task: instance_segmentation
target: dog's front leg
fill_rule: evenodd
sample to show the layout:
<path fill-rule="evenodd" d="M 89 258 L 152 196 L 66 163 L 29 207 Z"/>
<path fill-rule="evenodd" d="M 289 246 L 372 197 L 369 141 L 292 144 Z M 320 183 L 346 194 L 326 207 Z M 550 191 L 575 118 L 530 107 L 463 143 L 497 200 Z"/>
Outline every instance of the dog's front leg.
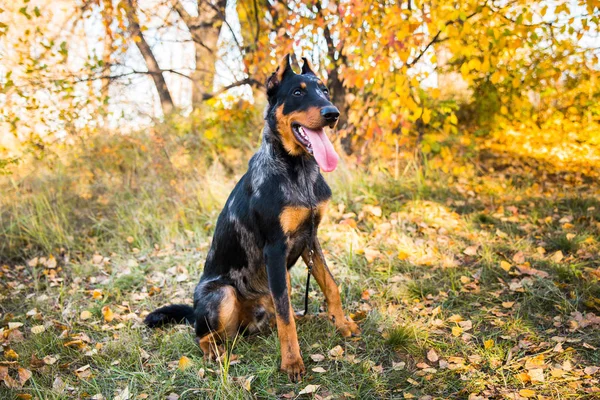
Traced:
<path fill-rule="evenodd" d="M 311 273 L 315 278 L 325 296 L 327 304 L 329 318 L 334 324 L 343 337 L 347 337 L 360 334 L 360 329 L 350 317 L 346 317 L 343 311 L 339 289 L 327 265 L 318 239 L 315 237 L 313 244 L 314 253 L 313 256 L 313 266 Z M 309 251 L 307 248 L 302 254 L 304 262 L 309 266 Z"/>
<path fill-rule="evenodd" d="M 281 363 L 281 370 L 287 373 L 292 382 L 300 380 L 305 371 L 300 351 L 293 311 L 290 299 L 291 288 L 288 286 L 286 262 L 286 246 L 284 242 L 279 242 L 274 244 L 265 246 L 264 253 L 270 290 L 275 308 L 277 329 L 280 342 L 282 362 Z"/>

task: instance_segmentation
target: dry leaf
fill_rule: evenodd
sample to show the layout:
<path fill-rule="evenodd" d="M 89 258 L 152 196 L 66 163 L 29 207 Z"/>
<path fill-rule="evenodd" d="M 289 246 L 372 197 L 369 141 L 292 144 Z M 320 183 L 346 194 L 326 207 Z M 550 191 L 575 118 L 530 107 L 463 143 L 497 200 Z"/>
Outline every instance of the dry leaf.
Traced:
<path fill-rule="evenodd" d="M 472 256 L 476 255 L 477 253 L 478 246 L 468 246 L 463 252 L 464 254 Z"/>
<path fill-rule="evenodd" d="M 557 263 L 559 263 L 563 260 L 564 256 L 562 252 L 563 251 L 558 250 L 551 256 L 551 260 Z"/>
<path fill-rule="evenodd" d="M 510 302 L 502 302 L 502 307 L 507 308 L 507 309 L 512 308 L 515 303 L 514 301 Z"/>
<path fill-rule="evenodd" d="M 339 358 L 343 355 L 344 351 L 344 349 L 339 345 L 336 346 L 330 350 L 329 351 L 329 355 L 333 358 Z"/>
<path fill-rule="evenodd" d="M 427 359 L 431 362 L 436 362 L 439 360 L 439 356 L 437 354 L 434 349 L 430 349 L 427 354 Z"/>
<path fill-rule="evenodd" d="M 310 355 L 310 357 L 313 361 L 318 362 L 320 362 L 324 360 L 325 358 L 325 356 L 321 354 L 314 354 Z"/>
<path fill-rule="evenodd" d="M 584 369 L 584 373 L 587 375 L 593 375 L 600 370 L 600 368 L 595 366 L 589 366 L 585 368 Z"/>
<path fill-rule="evenodd" d="M 111 310 L 109 306 L 104 306 L 102 309 L 102 314 L 104 318 L 105 321 L 109 323 L 114 320 L 114 314 L 112 310 Z"/>
<path fill-rule="evenodd" d="M 525 261 L 525 257 L 523 252 L 521 251 L 520 251 L 513 255 L 513 256 L 512 260 L 517 264 L 523 264 Z"/>
<path fill-rule="evenodd" d="M 489 339 L 489 340 L 484 341 L 484 347 L 486 350 L 492 348 L 494 345 L 494 341 L 493 339 Z"/>
<path fill-rule="evenodd" d="M 19 355 L 12 349 L 8 349 L 4 351 L 4 356 L 7 360 L 14 361 L 18 359 L 19 357 Z"/>
<path fill-rule="evenodd" d="M 315 367 L 311 369 L 313 370 L 311 371 L 319 373 L 323 373 L 327 372 L 324 368 L 320 367 Z"/>
<path fill-rule="evenodd" d="M 81 312 L 80 317 L 81 320 L 86 320 L 92 317 L 91 311 L 85 310 Z"/>
<path fill-rule="evenodd" d="M 31 328 L 31 332 L 34 334 L 39 334 L 44 332 L 45 331 L 45 327 L 42 325 L 36 325 L 38 326 L 34 326 Z"/>
<path fill-rule="evenodd" d="M 101 299 L 103 297 L 103 293 L 101 289 L 94 289 L 92 292 L 92 298 L 96 300 Z"/>
<path fill-rule="evenodd" d="M 501 268 L 507 272 L 510 271 L 511 267 L 511 264 L 506 261 L 501 261 L 500 264 L 500 268 Z"/>
<path fill-rule="evenodd" d="M 544 376 L 543 369 L 539 368 L 534 368 L 536 369 L 532 369 L 528 370 L 528 374 L 532 383 L 541 382 L 545 380 Z"/>
<path fill-rule="evenodd" d="M 534 391 L 530 389 L 522 389 L 520 390 L 519 391 L 519 395 L 523 397 L 530 398 L 535 396 L 535 391 Z"/>
<path fill-rule="evenodd" d="M 319 389 L 320 385 L 314 385 L 310 384 L 312 385 L 307 385 L 305 388 L 300 391 L 298 395 L 309 394 L 314 393 Z"/>
<path fill-rule="evenodd" d="M 31 371 L 21 367 L 19 367 L 18 370 L 19 381 L 21 386 L 23 386 L 24 385 L 26 381 L 30 379 L 32 375 L 32 373 Z"/>

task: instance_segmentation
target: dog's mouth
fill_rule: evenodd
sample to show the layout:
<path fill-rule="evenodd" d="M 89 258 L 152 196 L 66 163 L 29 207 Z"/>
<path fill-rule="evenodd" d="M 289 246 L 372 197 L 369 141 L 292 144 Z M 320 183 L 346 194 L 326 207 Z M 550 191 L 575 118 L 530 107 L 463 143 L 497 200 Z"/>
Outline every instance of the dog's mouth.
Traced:
<path fill-rule="evenodd" d="M 322 170 L 326 172 L 330 172 L 336 169 L 339 158 L 331 142 L 324 131 L 323 127 L 316 129 L 311 129 L 298 123 L 292 123 L 292 131 L 298 142 L 305 148 L 307 152 L 313 156 Z"/>

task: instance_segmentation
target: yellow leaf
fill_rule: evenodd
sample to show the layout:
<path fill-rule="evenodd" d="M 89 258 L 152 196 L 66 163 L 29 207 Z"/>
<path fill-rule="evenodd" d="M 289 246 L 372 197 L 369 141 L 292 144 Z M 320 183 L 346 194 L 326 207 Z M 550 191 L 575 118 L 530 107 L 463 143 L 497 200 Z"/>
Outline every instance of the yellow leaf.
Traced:
<path fill-rule="evenodd" d="M 515 302 L 502 302 L 502 306 L 505 308 L 512 308 Z"/>
<path fill-rule="evenodd" d="M 504 270 L 508 272 L 511 268 L 511 264 L 506 261 L 501 261 L 500 263 L 500 267 Z"/>
<path fill-rule="evenodd" d="M 534 391 L 530 389 L 522 389 L 519 391 L 519 395 L 524 396 L 522 397 L 530 398 L 535 396 L 535 391 Z"/>
<path fill-rule="evenodd" d="M 86 320 L 92 317 L 91 311 L 85 310 L 81 312 L 80 317 L 81 320 Z"/>
<path fill-rule="evenodd" d="M 94 289 L 92 293 L 92 298 L 96 300 L 101 299 L 103 295 L 102 290 L 98 289 Z"/>
<path fill-rule="evenodd" d="M 16 360 L 20 357 L 19 356 L 15 351 L 11 349 L 8 349 L 4 351 L 4 356 L 7 360 L 12 361 Z"/>
<path fill-rule="evenodd" d="M 560 263 L 564 257 L 563 253 L 559 250 L 558 251 L 554 253 L 551 257 L 552 261 L 557 262 L 555 263 Z"/>
<path fill-rule="evenodd" d="M 45 330 L 45 329 L 44 325 L 36 325 L 38 326 L 34 326 L 31 328 L 31 332 L 34 334 L 39 334 L 44 332 Z"/>
<path fill-rule="evenodd" d="M 452 335 L 456 337 L 460 336 L 463 332 L 463 329 L 460 327 L 456 326 L 452 328 Z"/>
<path fill-rule="evenodd" d="M 492 348 L 494 345 L 494 341 L 493 339 L 489 339 L 484 342 L 484 347 L 486 350 Z"/>
<path fill-rule="evenodd" d="M 184 356 L 182 356 L 179 360 L 178 362 L 178 366 L 179 370 L 183 371 L 184 370 L 191 366 L 192 362 L 188 357 Z"/>
<path fill-rule="evenodd" d="M 114 314 L 110 308 L 108 307 L 110 306 L 104 306 L 102 309 L 102 314 L 104 318 L 105 321 L 110 323 L 114 318 Z"/>
<path fill-rule="evenodd" d="M 429 124 L 429 123 L 431 119 L 431 110 L 427 109 L 424 109 L 421 117 L 424 124 Z"/>

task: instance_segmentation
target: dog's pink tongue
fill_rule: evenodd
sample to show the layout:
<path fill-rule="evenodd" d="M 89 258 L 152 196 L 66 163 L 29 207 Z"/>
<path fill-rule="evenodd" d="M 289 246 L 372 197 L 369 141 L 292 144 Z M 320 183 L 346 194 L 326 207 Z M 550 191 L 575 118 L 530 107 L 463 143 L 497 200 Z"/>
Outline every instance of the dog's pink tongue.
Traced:
<path fill-rule="evenodd" d="M 337 166 L 339 158 L 331 142 L 325 133 L 323 128 L 317 131 L 308 129 L 303 127 L 304 131 L 308 137 L 312 147 L 314 157 L 322 170 L 326 172 L 334 171 Z"/>

